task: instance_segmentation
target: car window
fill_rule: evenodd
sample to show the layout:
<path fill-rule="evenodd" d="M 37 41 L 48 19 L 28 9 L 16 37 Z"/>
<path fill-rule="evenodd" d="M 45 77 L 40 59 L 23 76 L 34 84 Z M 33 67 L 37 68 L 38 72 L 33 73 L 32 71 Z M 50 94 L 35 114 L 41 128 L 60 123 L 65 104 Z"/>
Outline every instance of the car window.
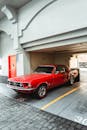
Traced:
<path fill-rule="evenodd" d="M 52 73 L 53 67 L 44 66 L 40 66 L 36 68 L 34 72 L 43 73 Z"/>
<path fill-rule="evenodd" d="M 63 66 L 57 66 L 56 71 L 59 71 L 60 73 L 65 72 L 65 67 Z"/>

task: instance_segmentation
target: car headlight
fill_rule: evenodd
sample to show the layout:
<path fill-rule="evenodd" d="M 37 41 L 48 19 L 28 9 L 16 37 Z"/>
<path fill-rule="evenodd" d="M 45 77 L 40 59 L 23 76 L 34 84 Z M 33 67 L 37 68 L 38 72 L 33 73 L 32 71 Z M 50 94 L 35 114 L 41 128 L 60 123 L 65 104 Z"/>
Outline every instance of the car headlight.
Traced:
<path fill-rule="evenodd" d="M 31 85 L 32 84 L 28 83 L 28 87 L 31 87 Z"/>
<path fill-rule="evenodd" d="M 32 86 L 31 85 L 30 83 L 23 83 L 23 86 L 28 88 Z"/>

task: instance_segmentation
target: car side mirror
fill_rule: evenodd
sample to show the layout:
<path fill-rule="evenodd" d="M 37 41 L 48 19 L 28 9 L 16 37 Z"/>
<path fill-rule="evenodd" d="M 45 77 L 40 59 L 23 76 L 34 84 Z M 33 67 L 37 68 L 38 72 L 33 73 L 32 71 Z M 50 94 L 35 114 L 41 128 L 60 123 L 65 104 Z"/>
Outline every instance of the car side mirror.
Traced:
<path fill-rule="evenodd" d="M 56 71 L 55 74 L 58 74 L 59 72 L 60 71 Z"/>
<path fill-rule="evenodd" d="M 62 70 L 59 72 L 64 73 L 65 73 L 65 70 Z"/>

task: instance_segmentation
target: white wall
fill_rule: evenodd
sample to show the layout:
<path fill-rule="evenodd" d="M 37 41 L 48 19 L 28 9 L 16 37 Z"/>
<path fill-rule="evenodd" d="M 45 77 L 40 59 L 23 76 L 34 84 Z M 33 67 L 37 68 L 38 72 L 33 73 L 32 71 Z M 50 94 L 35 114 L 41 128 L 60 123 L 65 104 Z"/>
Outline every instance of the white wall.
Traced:
<path fill-rule="evenodd" d="M 32 52 L 31 54 L 30 52 L 30 57 L 31 71 L 33 71 L 38 65 L 45 64 L 64 64 L 68 66 L 69 66 L 69 62 L 71 55 L 67 54 L 63 53 L 65 54 L 61 54 L 57 53 L 58 54 L 52 53 L 46 53 L 36 52 Z"/>
<path fill-rule="evenodd" d="M 55 55 L 55 64 L 63 64 L 69 66 L 71 65 L 69 65 L 70 57 L 73 56 L 67 53 L 60 53 L 62 54 L 58 53 L 56 54 Z"/>
<path fill-rule="evenodd" d="M 4 76 L 8 76 L 8 56 L 12 54 L 13 54 L 13 42 L 6 33 L 2 32 L 0 35 L 0 50 L 1 62 L 2 68 L 0 72 L 0 74 Z"/>
<path fill-rule="evenodd" d="M 12 24 L 11 23 L 7 18 L 8 17 L 5 17 L 1 19 L 0 22 L 0 31 L 6 32 L 10 37 L 11 35 L 11 38 L 15 37 L 13 36 L 14 34 L 13 33 L 13 29 L 14 29 Z"/>
<path fill-rule="evenodd" d="M 31 69 L 31 73 L 38 65 L 47 64 L 53 64 L 54 62 L 54 54 L 43 53 L 39 52 L 34 52 L 30 53 L 30 61 Z"/>
<path fill-rule="evenodd" d="M 59 34 L 73 30 L 85 27 L 87 27 L 87 18 L 86 14 L 87 10 L 87 0 L 84 0 L 84 3 L 83 0 L 58 0 L 54 2 L 48 6 L 43 10 L 39 12 L 37 16 L 33 19 L 29 25 L 28 27 L 27 25 L 29 21 L 30 23 L 31 18 L 35 15 L 35 11 L 37 13 L 40 8 L 42 8 L 44 3 L 44 6 L 51 1 L 47 0 L 38 0 L 38 2 L 37 2 L 34 0 L 33 0 L 28 4 L 24 6 L 24 7 L 19 10 L 19 32 L 23 31 L 23 34 L 21 38 L 20 36 L 20 42 L 22 43 L 27 42 L 38 39 Z M 23 30 L 24 28 L 24 32 Z"/>
<path fill-rule="evenodd" d="M 16 65 L 17 69 L 17 76 L 24 75 L 25 74 L 29 74 L 30 72 L 30 61 L 29 54 L 28 54 L 25 52 L 21 53 L 20 53 L 16 55 L 16 61 L 17 65 L 16 63 L 17 67 Z"/>

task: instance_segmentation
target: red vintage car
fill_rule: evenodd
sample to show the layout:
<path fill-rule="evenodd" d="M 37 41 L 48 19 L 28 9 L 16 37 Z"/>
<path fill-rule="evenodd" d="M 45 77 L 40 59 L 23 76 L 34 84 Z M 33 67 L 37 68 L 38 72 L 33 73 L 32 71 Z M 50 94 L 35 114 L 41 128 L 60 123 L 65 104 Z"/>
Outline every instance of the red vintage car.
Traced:
<path fill-rule="evenodd" d="M 9 87 L 18 92 L 27 93 L 33 93 L 38 96 L 36 97 L 42 98 L 46 96 L 47 92 L 47 90 L 49 90 L 50 89 L 66 83 L 69 82 L 71 83 L 69 84 L 73 84 L 74 82 L 74 77 L 70 72 L 68 67 L 64 65 L 41 65 L 39 66 L 38 66 L 32 74 L 22 76 L 11 78 L 8 79 L 8 87 Z"/>

